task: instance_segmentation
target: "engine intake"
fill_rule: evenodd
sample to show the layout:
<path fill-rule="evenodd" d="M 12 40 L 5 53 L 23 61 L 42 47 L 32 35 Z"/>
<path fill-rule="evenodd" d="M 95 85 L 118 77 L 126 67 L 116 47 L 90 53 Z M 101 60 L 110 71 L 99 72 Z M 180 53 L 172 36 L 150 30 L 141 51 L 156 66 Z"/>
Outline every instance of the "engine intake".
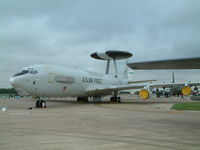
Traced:
<path fill-rule="evenodd" d="M 183 86 L 183 88 L 181 90 L 182 94 L 185 95 L 190 95 L 191 93 L 191 88 L 188 86 Z"/>
<path fill-rule="evenodd" d="M 139 91 L 139 97 L 142 99 L 148 99 L 150 95 L 149 96 L 149 91 L 147 89 L 143 89 Z"/>

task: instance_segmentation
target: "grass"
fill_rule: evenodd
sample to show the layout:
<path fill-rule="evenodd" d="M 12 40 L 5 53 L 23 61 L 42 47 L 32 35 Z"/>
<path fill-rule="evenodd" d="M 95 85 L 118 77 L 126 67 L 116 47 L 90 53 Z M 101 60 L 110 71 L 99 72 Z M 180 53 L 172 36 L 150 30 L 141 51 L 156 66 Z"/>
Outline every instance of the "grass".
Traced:
<path fill-rule="evenodd" d="M 193 110 L 198 111 L 196 110 L 200 111 L 200 102 L 188 102 L 186 103 L 178 103 L 173 105 L 172 108 L 172 109 L 181 110 Z"/>

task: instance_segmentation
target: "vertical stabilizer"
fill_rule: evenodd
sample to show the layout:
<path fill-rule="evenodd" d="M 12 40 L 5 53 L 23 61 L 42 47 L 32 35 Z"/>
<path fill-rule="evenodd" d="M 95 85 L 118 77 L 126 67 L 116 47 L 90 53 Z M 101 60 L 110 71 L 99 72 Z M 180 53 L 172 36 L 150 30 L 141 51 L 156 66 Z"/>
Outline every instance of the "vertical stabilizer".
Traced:
<path fill-rule="evenodd" d="M 175 83 L 174 74 L 174 72 L 172 72 L 172 83 Z"/>

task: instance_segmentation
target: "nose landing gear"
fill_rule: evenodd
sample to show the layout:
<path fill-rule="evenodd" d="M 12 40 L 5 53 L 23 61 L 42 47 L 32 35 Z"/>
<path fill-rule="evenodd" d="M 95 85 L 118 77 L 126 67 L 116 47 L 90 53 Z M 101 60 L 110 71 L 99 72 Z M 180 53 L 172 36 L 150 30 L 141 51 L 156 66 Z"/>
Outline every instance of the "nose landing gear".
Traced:
<path fill-rule="evenodd" d="M 36 101 L 36 108 L 46 108 L 46 101 L 42 100 L 40 100 L 40 99 Z"/>

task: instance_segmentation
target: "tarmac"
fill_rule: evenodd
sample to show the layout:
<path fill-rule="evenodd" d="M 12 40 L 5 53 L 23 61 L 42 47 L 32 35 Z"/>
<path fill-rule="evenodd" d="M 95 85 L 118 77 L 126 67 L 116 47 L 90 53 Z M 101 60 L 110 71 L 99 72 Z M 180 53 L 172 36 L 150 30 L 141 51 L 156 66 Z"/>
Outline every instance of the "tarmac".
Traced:
<path fill-rule="evenodd" d="M 131 97 L 122 97 L 122 103 L 110 103 L 106 102 L 100 103 L 76 103 L 73 98 L 63 99 L 52 99 L 47 101 L 47 108 L 34 108 L 36 102 L 32 99 L 25 98 L 19 99 L 0 99 L 0 107 L 6 107 L 6 111 L 0 111 L 0 150 L 200 150 L 200 111 L 184 111 L 170 110 L 173 103 L 190 101 L 190 99 L 182 99 L 178 98 L 168 99 L 153 99 L 144 101 Z M 30 107 L 34 107 L 31 109 L 27 109 Z"/>

